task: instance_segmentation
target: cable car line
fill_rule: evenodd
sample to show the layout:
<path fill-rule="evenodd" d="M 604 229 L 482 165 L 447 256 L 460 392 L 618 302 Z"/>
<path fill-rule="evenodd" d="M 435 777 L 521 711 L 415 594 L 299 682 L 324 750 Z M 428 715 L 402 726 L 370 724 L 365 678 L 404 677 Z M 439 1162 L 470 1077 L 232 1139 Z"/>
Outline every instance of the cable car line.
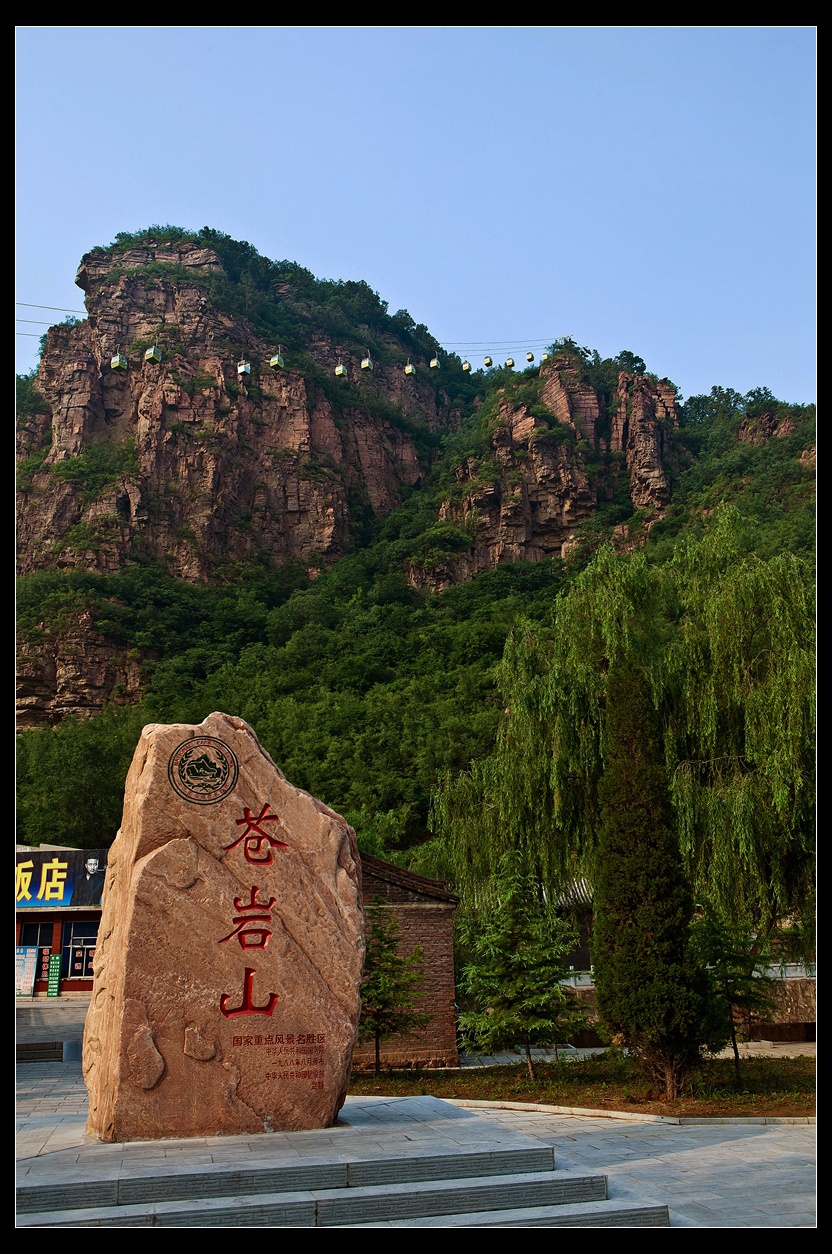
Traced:
<path fill-rule="evenodd" d="M 500 348 L 509 350 L 503 367 L 513 369 L 515 364 L 512 352 L 526 348 L 525 361 L 530 364 L 534 362 L 533 348 L 548 347 L 552 342 L 551 338 L 540 339 L 530 338 L 507 341 L 456 341 L 443 344 L 440 350 L 453 356 L 455 348 Z M 84 311 L 17 301 L 16 306 L 81 315 Z M 110 363 L 112 370 L 127 371 L 128 363 L 119 346 Z M 270 355 L 269 364 L 274 372 L 285 368 L 281 345 Z M 163 355 L 156 342 L 144 354 L 144 361 L 156 364 L 160 363 Z M 237 367 L 238 378 L 245 379 L 251 377 L 251 364 L 243 353 Z M 373 373 L 375 364 L 368 348 L 360 361 L 360 367 L 363 372 Z M 54 324 L 39 320 L 16 317 L 16 322 L 50 327 Z M 340 357 L 334 372 L 336 377 L 347 378 L 349 374 Z M 442 366 L 436 350 L 428 362 L 429 370 L 439 370 Z M 418 372 L 409 357 L 403 371 L 411 378 Z M 482 363 L 485 369 L 493 369 L 494 363 L 491 354 L 487 352 Z M 474 368 L 466 358 L 462 363 L 462 371 L 469 374 Z M 36 334 L 16 331 L 16 335 L 31 338 L 44 338 Z M 547 350 L 541 354 L 541 362 L 548 360 L 550 354 Z"/>

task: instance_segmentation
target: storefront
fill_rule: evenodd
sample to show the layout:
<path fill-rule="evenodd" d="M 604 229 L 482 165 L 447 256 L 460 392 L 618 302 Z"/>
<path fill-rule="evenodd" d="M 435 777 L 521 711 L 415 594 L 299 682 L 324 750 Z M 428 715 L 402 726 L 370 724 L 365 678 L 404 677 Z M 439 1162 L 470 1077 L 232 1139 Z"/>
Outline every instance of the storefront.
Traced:
<path fill-rule="evenodd" d="M 101 913 L 101 900 L 108 853 L 105 849 L 82 850 L 52 846 L 33 848 L 18 846 L 16 850 L 16 992 L 22 996 L 55 995 L 59 992 L 90 992 L 93 975 L 92 968 Z"/>

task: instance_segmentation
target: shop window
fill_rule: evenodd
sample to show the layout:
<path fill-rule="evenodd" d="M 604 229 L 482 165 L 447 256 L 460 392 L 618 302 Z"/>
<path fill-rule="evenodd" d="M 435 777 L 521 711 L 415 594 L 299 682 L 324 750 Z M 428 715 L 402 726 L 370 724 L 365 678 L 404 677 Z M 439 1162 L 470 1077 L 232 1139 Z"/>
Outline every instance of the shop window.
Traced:
<path fill-rule="evenodd" d="M 24 946 L 33 946 L 38 948 L 37 975 L 37 980 L 48 980 L 49 960 L 52 944 L 53 926 L 51 922 L 39 923 L 32 923 L 24 922 L 21 929 L 20 944 Z"/>
<path fill-rule="evenodd" d="M 63 924 L 63 937 L 61 975 L 63 979 L 92 978 L 93 974 L 92 965 L 97 941 L 98 921 L 68 921 Z"/>

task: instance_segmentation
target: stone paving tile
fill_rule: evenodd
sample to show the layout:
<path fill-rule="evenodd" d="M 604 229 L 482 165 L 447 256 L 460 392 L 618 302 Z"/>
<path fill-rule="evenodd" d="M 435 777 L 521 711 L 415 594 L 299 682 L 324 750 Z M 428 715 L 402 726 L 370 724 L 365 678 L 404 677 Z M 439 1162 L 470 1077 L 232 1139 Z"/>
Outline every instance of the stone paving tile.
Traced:
<path fill-rule="evenodd" d="M 18 1153 L 20 1172 L 25 1179 L 78 1180 L 91 1170 L 97 1178 L 112 1178 L 135 1170 L 179 1173 L 207 1165 L 295 1162 L 325 1157 L 343 1162 L 357 1153 L 371 1157 L 405 1157 L 438 1147 L 450 1153 L 481 1148 L 484 1140 L 495 1146 L 542 1144 L 553 1146 L 558 1169 L 608 1175 L 611 1198 L 670 1205 L 672 1226 L 757 1227 L 814 1226 L 814 1128 L 808 1125 L 661 1125 L 529 1112 L 463 1109 L 428 1096 L 419 1099 L 349 1098 L 343 1125 L 317 1132 L 279 1133 L 264 1137 L 177 1139 L 169 1142 L 102 1145 L 85 1134 L 86 1095 L 78 1063 L 23 1064 L 18 1095 L 21 1114 Z"/>

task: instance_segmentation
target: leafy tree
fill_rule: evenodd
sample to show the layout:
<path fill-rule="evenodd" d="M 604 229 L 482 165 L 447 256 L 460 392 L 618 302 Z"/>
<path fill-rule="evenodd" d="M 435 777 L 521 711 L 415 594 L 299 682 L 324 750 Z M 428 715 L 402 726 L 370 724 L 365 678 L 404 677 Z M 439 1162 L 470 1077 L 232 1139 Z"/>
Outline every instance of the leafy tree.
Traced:
<path fill-rule="evenodd" d="M 434 796 L 432 821 L 446 852 L 448 872 L 464 892 L 475 895 L 507 848 L 555 894 L 582 875 L 593 883 L 598 867 L 599 785 L 604 774 L 609 675 L 622 659 L 639 658 L 659 720 L 659 737 L 673 808 L 671 821 L 696 898 L 711 901 L 722 917 L 742 922 L 764 936 L 783 918 L 811 917 L 814 879 L 814 716 L 813 587 L 809 565 L 787 554 L 761 560 L 754 551 L 756 529 L 731 509 L 716 513 L 703 539 L 682 538 L 670 563 L 654 568 L 644 553 L 621 557 L 606 547 L 555 602 L 551 625 L 520 624 L 509 638 L 500 671 L 505 712 L 493 755 L 481 758 L 463 775 L 447 776 Z"/>
<path fill-rule="evenodd" d="M 530 1079 L 536 1079 L 531 1052 L 532 1047 L 555 1047 L 582 1026 L 585 1018 L 576 1006 L 572 993 L 560 983 L 570 975 L 565 961 L 577 941 L 574 931 L 541 900 L 538 884 L 519 873 L 504 873 L 493 887 L 494 899 L 492 907 L 471 916 L 462 941 L 471 956 L 463 971 L 461 983 L 463 994 L 475 1007 L 460 1015 L 460 1026 L 480 1053 L 490 1053 L 523 1044 Z"/>
<path fill-rule="evenodd" d="M 79 848 L 102 848 L 111 845 L 121 821 L 125 779 L 145 719 L 139 709 L 110 707 L 96 719 L 76 721 L 67 719 L 54 729 L 25 732 L 18 737 L 18 775 L 20 796 L 18 809 L 19 841 L 34 845 L 45 843 L 65 844 Z"/>
<path fill-rule="evenodd" d="M 701 960 L 708 968 L 718 1009 L 731 1041 L 734 1059 L 735 1085 L 739 1090 L 742 1086 L 739 1050 L 737 1040 L 737 1021 L 761 1018 L 773 1008 L 772 989 L 775 981 L 765 973 L 771 956 L 770 952 L 761 952 L 756 934 L 741 925 L 726 924 L 710 907 L 702 911 L 693 928 L 693 941 Z"/>
<path fill-rule="evenodd" d="M 416 1010 L 415 1005 L 424 987 L 423 952 L 419 946 L 404 958 L 399 955 L 400 929 L 394 914 L 388 908 L 375 904 L 367 908 L 368 931 L 361 994 L 362 1004 L 358 1039 L 372 1039 L 375 1045 L 375 1073 L 380 1074 L 380 1045 L 383 1040 L 427 1024 L 433 1016 Z"/>
<path fill-rule="evenodd" d="M 657 1091 L 669 1099 L 677 1098 L 684 1075 L 699 1060 L 701 1046 L 714 1041 L 717 1019 L 704 966 L 697 963 L 690 936 L 693 905 L 673 827 L 673 819 L 649 690 L 637 664 L 621 661 L 613 669 L 608 680 L 605 738 L 606 768 L 599 788 L 601 823 L 595 880 L 595 924 L 593 945 L 597 1002 L 600 1018 L 617 1043 L 627 1046 L 643 1066 Z"/>

